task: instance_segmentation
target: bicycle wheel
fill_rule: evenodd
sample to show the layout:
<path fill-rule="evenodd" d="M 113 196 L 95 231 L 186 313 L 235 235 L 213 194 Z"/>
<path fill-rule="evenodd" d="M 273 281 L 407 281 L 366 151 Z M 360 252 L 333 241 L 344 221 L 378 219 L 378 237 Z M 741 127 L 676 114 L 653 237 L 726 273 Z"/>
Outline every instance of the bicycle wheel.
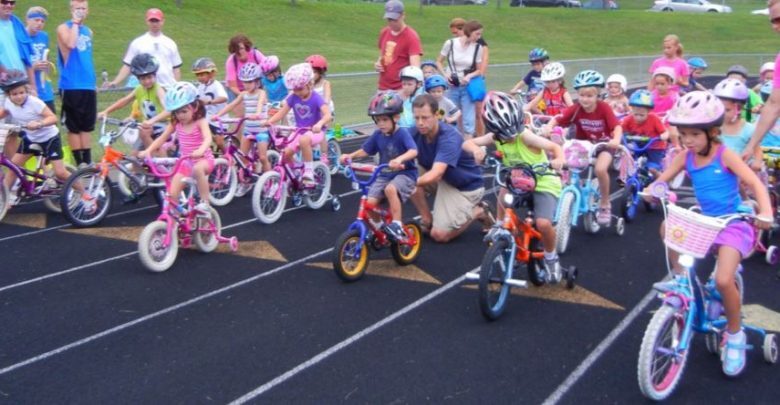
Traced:
<path fill-rule="evenodd" d="M 336 243 L 332 261 L 334 270 L 336 274 L 342 281 L 349 282 L 353 282 L 358 280 L 363 277 L 369 261 L 369 254 L 368 245 L 360 240 L 360 232 L 357 230 L 350 230 L 340 235 Z"/>
<path fill-rule="evenodd" d="M 235 198 L 239 198 L 243 197 L 251 191 L 253 187 L 256 182 L 255 176 L 247 176 L 241 168 L 235 167 L 236 172 L 237 170 L 237 184 L 236 191 L 234 195 Z"/>
<path fill-rule="evenodd" d="M 124 172 L 120 171 L 117 172 L 117 177 L 116 181 L 117 187 L 124 197 L 129 198 L 133 196 L 137 196 L 143 194 L 147 189 L 147 174 L 142 170 L 136 172 L 135 165 L 129 162 L 123 163 L 122 164 L 125 169 L 136 177 L 136 181 L 127 176 Z"/>
<path fill-rule="evenodd" d="M 281 175 L 275 171 L 270 171 L 265 173 L 260 177 L 255 185 L 252 196 L 252 209 L 257 219 L 261 222 L 267 224 L 271 224 L 277 221 L 283 212 L 287 198 L 287 186 L 281 180 Z"/>
<path fill-rule="evenodd" d="M 166 236 L 167 228 L 167 223 L 164 221 L 154 221 L 145 227 L 139 237 L 138 245 L 139 257 L 142 263 L 149 271 L 156 272 L 163 272 L 169 269 L 174 263 L 176 259 L 178 251 L 178 230 L 176 224 L 172 231 L 171 240 L 169 246 L 164 246 L 164 240 Z"/>
<path fill-rule="evenodd" d="M 511 256 L 510 242 L 505 239 L 499 239 L 489 247 L 483 259 L 480 270 L 479 287 L 479 303 L 480 309 L 484 317 L 489 320 L 496 320 L 501 316 L 505 309 L 506 303 L 510 290 L 510 286 L 506 282 L 510 275 L 510 269 L 507 267 L 513 265 L 514 260 Z"/>
<path fill-rule="evenodd" d="M 403 225 L 403 227 L 408 239 L 414 241 L 414 244 L 402 244 L 395 242 L 392 243 L 390 249 L 393 259 L 400 265 L 404 266 L 413 263 L 417 258 L 421 250 L 422 242 L 422 231 L 419 225 L 415 222 L 408 222 Z"/>
<path fill-rule="evenodd" d="M 678 348 L 683 343 L 682 338 L 685 328 L 685 311 L 668 305 L 662 305 L 652 318 L 645 332 L 640 349 L 638 363 L 638 381 L 641 392 L 647 398 L 658 401 L 666 399 L 674 391 L 682 376 L 690 350 L 680 352 Z"/>
<path fill-rule="evenodd" d="M 638 203 L 634 201 L 634 197 L 637 191 L 636 187 L 633 183 L 629 183 L 627 187 L 625 188 L 622 196 L 620 205 L 621 209 L 621 217 L 628 223 L 632 222 L 635 218 L 637 213 Z"/>
<path fill-rule="evenodd" d="M 1 181 L 0 182 L 0 221 L 2 221 L 8 210 L 9 206 L 10 192 L 3 182 Z M 0 176 L 0 181 L 2 178 Z"/>
<path fill-rule="evenodd" d="M 586 232 L 593 234 L 597 233 L 601 229 L 596 219 L 596 213 L 598 209 L 599 200 L 597 192 L 598 188 L 598 180 L 593 178 L 590 184 L 591 189 L 588 195 L 587 205 L 588 211 L 584 213 L 583 221 Z"/>
<path fill-rule="evenodd" d="M 328 165 L 331 175 L 334 175 L 338 172 L 339 168 L 338 160 L 342 153 L 340 145 L 335 139 L 332 139 L 327 142 L 328 148 L 327 152 L 328 160 Z"/>
<path fill-rule="evenodd" d="M 209 200 L 213 206 L 224 206 L 230 203 L 235 195 L 238 182 L 235 167 L 232 167 L 226 159 L 222 158 L 217 158 L 213 169 L 209 175 L 209 187 L 210 191 Z"/>
<path fill-rule="evenodd" d="M 211 218 L 198 217 L 196 220 L 196 226 L 193 237 L 195 246 L 203 253 L 209 253 L 215 250 L 219 243 L 217 237 L 221 231 L 221 219 L 215 208 L 210 207 L 210 214 Z M 213 224 L 213 231 L 212 228 L 212 222 Z"/>
<path fill-rule="evenodd" d="M 575 194 L 572 192 L 565 192 L 561 198 L 559 217 L 556 226 L 556 249 L 559 254 L 565 253 L 568 247 L 571 229 L 571 218 L 575 200 Z"/>
<path fill-rule="evenodd" d="M 330 196 L 331 180 L 331 175 L 327 166 L 320 162 L 315 162 L 313 169 L 314 177 L 316 184 L 315 188 L 309 190 L 304 196 L 304 203 L 311 209 L 318 209 L 322 207 Z"/>
<path fill-rule="evenodd" d="M 96 225 L 104 219 L 110 210 L 112 190 L 110 180 L 102 176 L 99 167 L 86 167 L 73 174 L 64 185 L 60 200 L 60 207 L 67 220 L 76 227 L 87 227 Z"/>
<path fill-rule="evenodd" d="M 43 198 L 43 203 L 46 208 L 50 211 L 54 213 L 60 213 L 62 212 L 60 204 L 60 194 L 55 195 L 49 195 Z M 76 168 L 70 165 L 65 164 L 65 168 L 71 175 L 76 172 Z M 48 168 L 47 170 L 49 178 L 54 178 L 54 174 L 53 171 L 49 172 Z"/>

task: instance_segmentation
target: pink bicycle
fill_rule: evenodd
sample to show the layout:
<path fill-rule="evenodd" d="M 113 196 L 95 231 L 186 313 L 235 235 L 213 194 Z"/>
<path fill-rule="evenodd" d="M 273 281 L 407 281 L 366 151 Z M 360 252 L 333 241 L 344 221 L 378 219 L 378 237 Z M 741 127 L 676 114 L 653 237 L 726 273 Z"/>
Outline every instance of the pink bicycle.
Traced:
<path fill-rule="evenodd" d="M 219 243 L 228 243 L 232 251 L 236 251 L 238 247 L 238 241 L 236 237 L 225 238 L 221 234 L 221 220 L 216 210 L 211 206 L 208 212 L 197 210 L 195 199 L 195 184 L 193 179 L 188 177 L 182 180 L 187 184 L 185 191 L 178 199 L 170 197 L 171 182 L 175 174 L 183 164 L 191 164 L 191 157 L 185 157 L 177 160 L 172 170 L 168 171 L 155 160 L 147 158 L 146 163 L 151 171 L 155 176 L 164 180 L 168 191 L 164 200 L 161 213 L 157 220 L 147 225 L 141 233 L 138 243 L 139 256 L 142 263 L 147 269 L 153 272 L 162 272 L 168 270 L 174 263 L 177 257 L 179 245 L 188 249 L 193 243 L 200 252 L 209 253 L 216 249 Z"/>

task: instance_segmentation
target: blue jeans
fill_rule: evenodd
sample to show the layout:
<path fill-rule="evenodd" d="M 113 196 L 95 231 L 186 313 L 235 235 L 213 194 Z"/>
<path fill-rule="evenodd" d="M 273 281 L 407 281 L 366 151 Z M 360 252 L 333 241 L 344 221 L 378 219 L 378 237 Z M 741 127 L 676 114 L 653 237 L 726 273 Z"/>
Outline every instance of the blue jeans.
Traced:
<path fill-rule="evenodd" d="M 462 112 L 462 122 L 464 135 L 471 137 L 475 132 L 475 104 L 469 97 L 466 86 L 453 86 L 446 92 L 446 96 L 455 104 L 459 107 Z"/>

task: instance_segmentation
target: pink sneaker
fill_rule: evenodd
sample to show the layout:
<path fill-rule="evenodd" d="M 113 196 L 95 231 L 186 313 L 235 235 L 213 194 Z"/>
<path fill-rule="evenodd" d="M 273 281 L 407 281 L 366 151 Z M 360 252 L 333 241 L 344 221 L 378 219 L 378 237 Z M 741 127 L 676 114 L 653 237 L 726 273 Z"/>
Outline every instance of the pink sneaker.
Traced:
<path fill-rule="evenodd" d="M 611 221 L 611 208 L 609 207 L 601 207 L 598 211 L 596 218 L 598 224 L 601 225 L 609 225 Z"/>

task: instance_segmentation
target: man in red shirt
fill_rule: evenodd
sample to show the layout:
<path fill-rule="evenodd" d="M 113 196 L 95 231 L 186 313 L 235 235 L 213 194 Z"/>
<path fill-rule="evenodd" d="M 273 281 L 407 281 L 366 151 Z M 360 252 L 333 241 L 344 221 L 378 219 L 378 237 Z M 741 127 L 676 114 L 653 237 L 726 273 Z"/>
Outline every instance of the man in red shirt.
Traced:
<path fill-rule="evenodd" d="M 378 41 L 379 57 L 375 63 L 375 70 L 379 73 L 378 90 L 401 90 L 400 73 L 401 69 L 410 65 L 419 67 L 421 62 L 422 46 L 418 34 L 410 27 L 405 24 L 404 4 L 398 0 L 390 0 L 385 5 L 385 11 L 384 18 L 388 24 L 380 32 Z"/>

